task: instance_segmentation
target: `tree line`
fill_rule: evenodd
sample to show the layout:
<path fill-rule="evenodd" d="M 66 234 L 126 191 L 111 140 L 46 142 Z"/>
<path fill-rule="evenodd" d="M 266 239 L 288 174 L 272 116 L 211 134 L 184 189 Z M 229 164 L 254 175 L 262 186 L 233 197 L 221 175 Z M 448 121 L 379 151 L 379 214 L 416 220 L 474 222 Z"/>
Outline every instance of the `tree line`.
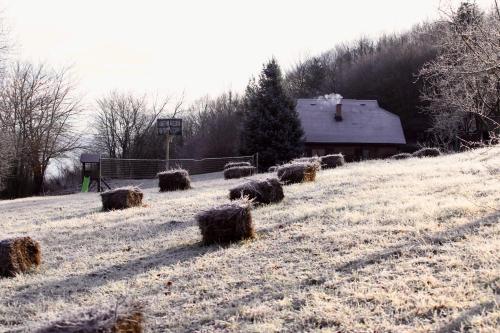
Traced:
<path fill-rule="evenodd" d="M 13 63 L 0 62 L 0 77 L 2 88 L 0 95 L 0 193 L 5 197 L 16 197 L 43 193 L 47 167 L 52 161 L 66 157 L 79 150 L 94 151 L 115 158 L 165 158 L 164 143 L 156 132 L 156 120 L 160 117 L 183 117 L 183 135 L 174 140 L 172 158 L 204 158 L 259 153 L 263 167 L 283 162 L 302 154 L 302 131 L 295 108 L 295 99 L 339 93 L 346 98 L 377 99 L 382 107 L 400 116 L 407 141 L 411 144 L 436 145 L 449 150 L 457 150 L 472 142 L 493 143 L 498 141 L 500 114 L 500 12 L 497 0 L 491 9 L 483 13 L 473 2 L 464 2 L 456 10 L 446 13 L 441 21 L 417 25 L 407 32 L 382 36 L 376 39 L 363 38 L 351 43 L 343 44 L 321 54 L 302 59 L 283 72 L 275 58 L 265 63 L 258 78 L 251 79 L 243 95 L 230 91 L 215 97 L 204 97 L 186 106 L 182 98 L 174 99 L 114 91 L 96 100 L 91 123 L 93 131 L 91 142 L 83 142 L 74 122 L 84 109 L 67 69 L 57 70 L 48 66 L 17 61 Z M 8 52 L 8 43 L 0 43 L 0 55 Z"/>

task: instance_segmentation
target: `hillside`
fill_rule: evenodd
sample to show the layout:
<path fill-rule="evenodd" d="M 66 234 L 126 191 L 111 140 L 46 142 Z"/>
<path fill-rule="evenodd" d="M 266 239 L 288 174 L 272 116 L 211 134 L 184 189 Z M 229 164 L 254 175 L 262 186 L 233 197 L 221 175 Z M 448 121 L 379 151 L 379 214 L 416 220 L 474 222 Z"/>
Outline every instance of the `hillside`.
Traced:
<path fill-rule="evenodd" d="M 0 239 L 15 235 L 30 235 L 41 243 L 43 250 L 43 264 L 38 272 L 0 281 L 0 331 L 27 330 L 63 314 L 106 303 L 115 303 L 128 299 L 145 301 L 147 331 L 261 331 L 392 331 L 448 332 L 459 329 L 492 332 L 500 330 L 500 225 L 500 146 L 450 156 L 399 161 L 380 160 L 349 164 L 338 169 L 321 171 L 315 183 L 286 186 L 283 203 L 254 209 L 253 216 L 258 235 L 256 240 L 234 244 L 225 248 L 200 246 L 200 233 L 192 216 L 203 209 L 227 202 L 228 189 L 243 180 L 199 179 L 193 183 L 193 189 L 186 192 L 160 193 L 153 187 L 145 186 L 145 206 L 124 211 L 100 212 L 100 198 L 94 193 L 55 197 L 31 198 L 0 202 Z"/>

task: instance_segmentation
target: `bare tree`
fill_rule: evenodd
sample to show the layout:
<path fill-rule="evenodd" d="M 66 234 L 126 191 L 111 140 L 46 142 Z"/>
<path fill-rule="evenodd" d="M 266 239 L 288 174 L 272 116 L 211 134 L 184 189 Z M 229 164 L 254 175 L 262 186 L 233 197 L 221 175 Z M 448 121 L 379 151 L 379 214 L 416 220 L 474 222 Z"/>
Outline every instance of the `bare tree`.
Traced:
<path fill-rule="evenodd" d="M 141 150 L 151 143 L 149 139 L 154 132 L 156 119 L 162 114 L 167 113 L 170 100 L 168 97 L 162 99 L 156 98 L 149 100 L 146 95 L 137 97 L 132 94 L 119 93 L 115 91 L 97 101 L 98 109 L 94 119 L 94 124 L 96 131 L 94 138 L 98 149 L 107 153 L 110 157 L 117 158 L 123 158 L 142 157 L 137 155 Z M 181 109 L 183 100 L 181 97 L 177 102 L 168 116 L 175 117 Z"/>
<path fill-rule="evenodd" d="M 183 132 L 184 145 L 179 149 L 179 153 L 182 157 L 197 158 L 214 157 L 233 156 L 239 153 L 240 140 L 240 136 L 242 125 L 242 107 L 241 98 L 236 94 L 230 91 L 212 99 L 206 97 L 194 102 L 186 111 L 187 115 L 184 122 L 184 134 Z"/>
<path fill-rule="evenodd" d="M 500 14 L 498 2 L 495 0 L 495 8 L 488 13 L 482 13 L 475 4 L 466 2 L 461 5 L 458 10 L 445 13 L 446 22 L 441 26 L 438 57 L 424 66 L 420 73 L 424 80 L 425 84 L 421 97 L 425 101 L 429 103 L 427 110 L 431 115 L 434 123 L 432 131 L 438 142 L 447 148 L 458 148 L 459 143 L 478 142 L 491 142 L 498 136 L 500 127 Z"/>
<path fill-rule="evenodd" d="M 64 157 L 78 146 L 78 137 L 73 130 L 72 120 L 80 111 L 80 99 L 74 95 L 75 88 L 69 77 L 68 69 L 57 71 L 50 69 L 43 65 L 36 65 L 29 63 L 17 62 L 8 71 L 0 93 L 0 125 L 5 131 L 5 135 L 10 136 L 15 156 L 12 177 L 14 181 L 11 187 L 11 195 L 27 195 L 32 193 L 37 194 L 43 190 L 44 177 L 48 166 L 51 160 Z"/>

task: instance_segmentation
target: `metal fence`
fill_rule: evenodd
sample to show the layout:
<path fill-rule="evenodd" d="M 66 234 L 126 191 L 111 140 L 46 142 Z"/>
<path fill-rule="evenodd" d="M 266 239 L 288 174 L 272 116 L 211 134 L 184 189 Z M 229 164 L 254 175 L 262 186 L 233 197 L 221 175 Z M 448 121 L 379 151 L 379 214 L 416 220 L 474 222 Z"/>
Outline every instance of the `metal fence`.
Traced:
<path fill-rule="evenodd" d="M 249 162 L 254 166 L 258 167 L 258 158 L 256 154 L 251 156 L 226 157 L 218 158 L 207 158 L 198 160 L 194 159 L 170 159 L 167 167 L 167 161 L 159 159 L 123 159 L 101 158 L 100 167 L 100 174 L 102 178 L 109 179 L 144 179 L 155 178 L 158 172 L 168 169 L 182 168 L 187 170 L 191 175 L 223 171 L 225 163 L 232 162 Z"/>

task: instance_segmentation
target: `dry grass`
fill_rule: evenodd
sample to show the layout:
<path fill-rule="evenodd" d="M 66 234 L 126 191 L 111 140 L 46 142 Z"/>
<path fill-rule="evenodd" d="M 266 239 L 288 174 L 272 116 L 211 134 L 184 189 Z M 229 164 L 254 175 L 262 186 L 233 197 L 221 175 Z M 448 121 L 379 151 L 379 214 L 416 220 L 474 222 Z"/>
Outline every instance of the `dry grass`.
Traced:
<path fill-rule="evenodd" d="M 99 304 L 99 306 L 77 314 L 75 313 L 45 325 L 36 331 L 36 333 L 128 333 L 139 333 L 143 332 L 143 321 L 144 317 L 142 311 L 142 306 L 139 304 L 122 304 L 118 306 L 105 305 Z"/>
<path fill-rule="evenodd" d="M 495 332 L 499 331 L 500 249 L 500 146 L 461 154 L 422 159 L 368 161 L 318 173 L 316 182 L 286 186 L 284 200 L 277 204 L 253 209 L 252 215 L 257 235 L 255 240 L 224 247 L 199 245 L 201 238 L 194 216 L 199 211 L 228 202 L 227 191 L 242 181 L 236 180 L 193 180 L 195 189 L 188 192 L 159 193 L 154 179 L 150 188 L 144 183 L 145 201 L 150 208 L 137 207 L 121 211 L 101 212 L 99 196 L 93 192 L 61 197 L 31 198 L 0 202 L 1 221 L 0 239 L 23 235 L 35 235 L 44 250 L 44 260 L 38 272 L 0 280 L 0 331 L 28 331 L 40 323 L 55 320 L 69 311 L 74 312 L 126 298 L 145 302 L 145 328 L 146 332 L 225 331 L 265 332 L 329 331 L 372 332 L 449 332 L 456 330 Z M 271 175 L 265 174 L 250 178 L 261 179 Z"/>

